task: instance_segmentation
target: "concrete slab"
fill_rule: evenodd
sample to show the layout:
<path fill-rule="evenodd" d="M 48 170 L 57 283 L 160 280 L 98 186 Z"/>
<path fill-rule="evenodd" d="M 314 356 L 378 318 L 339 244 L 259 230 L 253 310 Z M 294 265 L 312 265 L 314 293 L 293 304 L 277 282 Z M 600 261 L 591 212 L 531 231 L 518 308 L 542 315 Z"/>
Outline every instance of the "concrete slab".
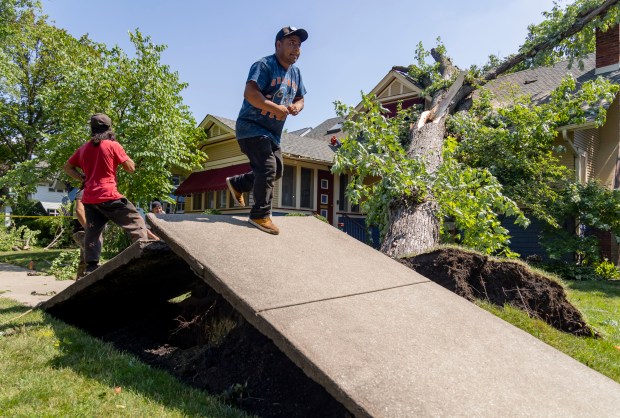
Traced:
<path fill-rule="evenodd" d="M 236 307 L 246 313 L 253 313 L 268 309 L 398 287 L 428 281 L 426 278 L 324 222 L 312 217 L 279 217 L 274 220 L 282 231 L 278 236 L 269 235 L 250 225 L 245 217 L 235 217 L 224 215 L 165 215 L 155 216 L 149 213 L 148 220 L 156 234 L 164 238 L 174 251 L 188 261 L 192 268 L 222 295 L 229 295 Z"/>
<path fill-rule="evenodd" d="M 314 218 L 288 217 L 275 218 L 282 231 L 280 236 L 269 235 L 248 225 L 244 218 L 211 215 L 159 216 L 148 215 L 147 220 L 155 230 L 192 269 L 242 313 L 245 318 L 276 343 L 286 355 L 357 416 L 390 417 L 417 416 L 616 416 L 620 406 L 620 385 L 510 325 L 387 257 Z"/>
<path fill-rule="evenodd" d="M 0 263 L 0 297 L 4 297 L 12 299 L 31 307 L 33 307 L 49 299 L 59 293 L 75 282 L 71 280 L 57 280 L 53 275 L 29 275 L 33 272 L 25 268 L 4 263 Z"/>

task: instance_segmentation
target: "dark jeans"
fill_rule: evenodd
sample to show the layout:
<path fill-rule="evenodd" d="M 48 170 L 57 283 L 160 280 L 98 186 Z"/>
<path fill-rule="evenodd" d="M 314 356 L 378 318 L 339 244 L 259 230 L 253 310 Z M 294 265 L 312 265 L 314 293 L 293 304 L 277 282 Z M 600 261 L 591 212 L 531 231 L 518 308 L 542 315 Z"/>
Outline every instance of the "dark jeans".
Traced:
<path fill-rule="evenodd" d="M 274 183 L 283 176 L 283 164 L 280 146 L 267 137 L 253 137 L 238 140 L 239 145 L 241 150 L 249 159 L 252 171 L 247 173 L 235 176 L 231 180 L 232 186 L 239 192 L 247 192 L 252 191 L 254 199 L 254 204 L 251 209 L 250 214 L 250 219 L 256 219 L 268 217 L 271 213 Z"/>
<path fill-rule="evenodd" d="M 77 272 L 76 276 L 76 280 L 80 279 L 85 275 L 86 269 L 87 264 L 86 264 L 84 247 L 85 231 L 84 230 L 80 231 L 74 232 L 72 236 L 75 242 L 79 247 L 79 260 Z"/>
<path fill-rule="evenodd" d="M 85 260 L 87 264 L 94 264 L 99 262 L 102 246 L 102 232 L 109 219 L 125 230 L 130 236 L 133 242 L 140 239 L 147 240 L 146 226 L 144 220 L 137 211 L 134 205 L 125 198 L 120 199 L 109 201 L 98 204 L 84 204 L 87 225 L 85 229 L 85 237 L 84 241 L 85 251 Z"/>

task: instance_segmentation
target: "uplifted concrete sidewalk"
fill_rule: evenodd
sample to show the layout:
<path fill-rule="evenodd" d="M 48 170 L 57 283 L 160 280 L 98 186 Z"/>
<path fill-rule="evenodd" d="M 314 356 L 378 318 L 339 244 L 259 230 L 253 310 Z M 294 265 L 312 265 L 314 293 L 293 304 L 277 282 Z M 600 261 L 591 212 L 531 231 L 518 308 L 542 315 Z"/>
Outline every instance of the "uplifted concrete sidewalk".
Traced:
<path fill-rule="evenodd" d="M 295 363 L 358 417 L 463 416 L 577 416 L 616 417 L 620 408 L 620 385 L 445 289 L 403 265 L 313 217 L 275 217 L 282 233 L 276 237 L 250 226 L 246 219 L 221 215 L 147 215 L 147 221 L 165 242 L 135 243 L 99 269 L 42 304 L 42 308 L 76 325 L 114 330 L 125 316 L 142 318 L 149 315 L 149 307 L 192 290 L 197 283 L 205 282 L 227 299 L 249 322 L 271 339 Z"/>
<path fill-rule="evenodd" d="M 0 263 L 0 297 L 4 297 L 12 299 L 29 306 L 33 307 L 42 302 L 46 301 L 55 295 L 61 292 L 75 282 L 71 280 L 56 280 L 55 276 L 37 275 L 31 275 L 33 271 L 20 267 L 4 263 Z"/>
<path fill-rule="evenodd" d="M 579 416 L 613 417 L 620 411 L 620 385 L 434 283 L 388 257 L 312 217 L 279 217 L 274 220 L 281 229 L 280 236 L 269 235 L 249 225 L 245 218 L 212 215 L 156 216 L 149 214 L 148 219 L 154 230 L 205 281 L 228 300 L 245 318 L 276 343 L 285 354 L 357 416 L 390 417 L 430 416 Z"/>

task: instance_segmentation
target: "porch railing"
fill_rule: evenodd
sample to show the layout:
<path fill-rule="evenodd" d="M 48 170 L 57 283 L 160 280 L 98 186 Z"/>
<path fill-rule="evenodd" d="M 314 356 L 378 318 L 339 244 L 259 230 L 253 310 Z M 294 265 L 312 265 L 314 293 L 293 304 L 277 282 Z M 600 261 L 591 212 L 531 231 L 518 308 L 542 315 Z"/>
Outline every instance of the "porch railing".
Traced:
<path fill-rule="evenodd" d="M 338 218 L 338 225 L 339 229 L 356 239 L 365 243 L 377 249 L 380 247 L 379 236 L 378 231 L 376 227 L 369 227 L 366 225 L 365 218 L 353 218 L 345 214 L 340 214 Z"/>

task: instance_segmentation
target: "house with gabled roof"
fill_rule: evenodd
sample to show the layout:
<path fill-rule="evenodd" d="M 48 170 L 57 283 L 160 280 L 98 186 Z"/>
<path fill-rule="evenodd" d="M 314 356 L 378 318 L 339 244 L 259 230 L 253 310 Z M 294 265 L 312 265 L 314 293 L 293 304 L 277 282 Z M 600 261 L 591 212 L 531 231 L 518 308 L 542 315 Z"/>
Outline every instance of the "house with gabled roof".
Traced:
<path fill-rule="evenodd" d="M 345 135 L 342 129 L 342 119 L 335 116 L 312 128 L 304 128 L 282 135 L 282 151 L 286 173 L 276 184 L 273 203 L 274 216 L 290 213 L 321 214 L 330 223 L 363 240 L 369 241 L 363 215 L 357 207 L 346 200 L 345 191 L 348 179 L 347 175 L 334 176 L 330 171 L 339 142 Z M 240 151 L 235 136 L 235 121 L 208 114 L 200 124 L 207 134 L 207 139 L 200 147 L 209 157 L 203 169 L 192 173 L 177 189 L 176 194 L 185 198 L 185 212 L 200 212 L 210 209 L 232 214 L 248 213 L 249 209 L 236 207 L 226 187 L 225 177 L 250 170 L 247 158 Z M 556 145 L 563 145 L 569 151 L 561 156 L 561 163 L 574 171 L 577 179 L 583 183 L 596 178 L 609 188 L 620 188 L 620 107 L 617 96 L 613 102 L 604 104 L 608 109 L 606 124 L 597 128 L 593 119 L 579 125 L 566 126 L 559 129 Z M 596 77 L 605 77 L 615 83 L 620 83 L 620 31 L 616 28 L 598 35 L 597 52 L 585 57 L 582 66 L 560 62 L 554 65 L 504 75 L 485 86 L 495 93 L 498 105 L 502 104 L 503 94 L 516 86 L 523 93 L 531 95 L 534 104 L 544 102 L 569 72 L 581 84 Z M 394 114 L 399 103 L 403 109 L 426 102 L 421 90 L 409 75 L 406 67 L 394 66 L 369 93 L 375 95 L 384 107 Z M 511 248 L 524 256 L 543 253 L 538 241 L 541 225 L 535 221 L 527 230 L 510 227 L 513 236 Z M 616 238 L 607 233 L 600 233 L 603 255 L 618 264 L 619 253 Z M 252 203 L 252 196 L 246 196 L 246 201 Z M 361 102 L 355 110 L 362 110 Z"/>
<path fill-rule="evenodd" d="M 361 240 L 378 246 L 378 230 L 369 231 L 365 224 L 365 216 L 360 211 L 359 205 L 352 205 L 344 195 L 349 178 L 347 174 L 335 175 L 330 172 L 340 140 L 345 136 L 342 128 L 343 118 L 335 117 L 326 120 L 314 128 L 310 127 L 283 133 L 281 143 L 284 166 L 284 177 L 277 181 L 274 189 L 273 216 L 295 213 L 322 215 L 332 225 Z M 202 169 L 191 173 L 175 191 L 178 201 L 183 201 L 184 213 L 216 210 L 228 214 L 249 214 L 249 207 L 243 208 L 236 206 L 226 186 L 225 177 L 250 171 L 249 163 L 245 155 L 240 151 L 235 135 L 235 121 L 210 114 L 203 119 L 199 125 L 206 132 L 207 140 L 200 147 L 209 157 Z M 395 112 L 399 101 L 403 103 L 403 109 L 424 102 L 419 89 L 401 68 L 394 67 L 371 92 L 379 97 L 385 107 Z M 243 197 L 250 205 L 254 202 L 250 194 Z"/>
<path fill-rule="evenodd" d="M 316 213 L 324 217 L 333 225 L 336 214 L 334 203 L 336 186 L 334 176 L 330 171 L 334 156 L 335 147 L 328 142 L 308 136 L 304 137 L 283 132 L 281 143 L 284 166 L 284 177 L 277 182 L 274 190 L 273 207 L 274 216 L 296 212 L 309 214 Z M 248 213 L 250 208 L 240 208 L 235 205 L 226 186 L 226 177 L 251 171 L 247 157 L 240 151 L 235 135 L 235 121 L 213 115 L 207 115 L 199 126 L 205 130 L 207 138 L 200 148 L 209 156 L 203 170 L 191 173 L 187 178 L 176 190 L 175 194 L 185 196 L 185 212 L 201 212 L 212 209 L 225 213 Z M 251 194 L 244 197 L 250 206 L 254 199 Z"/>

